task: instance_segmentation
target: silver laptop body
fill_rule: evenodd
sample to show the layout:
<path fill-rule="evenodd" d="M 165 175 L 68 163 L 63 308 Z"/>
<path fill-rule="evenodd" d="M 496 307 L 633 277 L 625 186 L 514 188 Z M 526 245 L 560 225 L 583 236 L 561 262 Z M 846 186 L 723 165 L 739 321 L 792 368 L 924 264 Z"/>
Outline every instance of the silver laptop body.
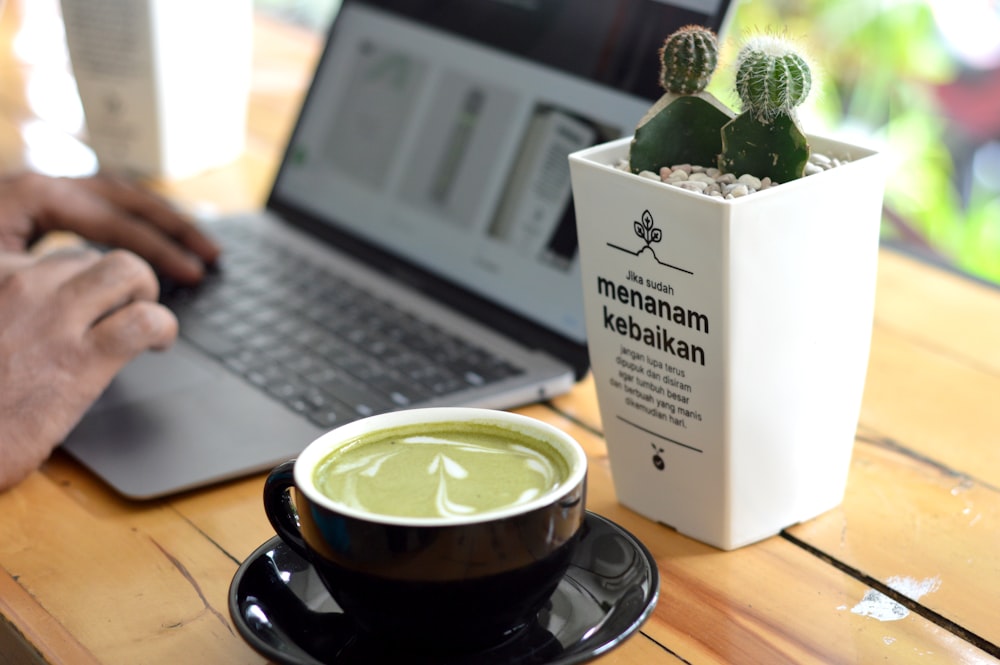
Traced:
<path fill-rule="evenodd" d="M 723 29 L 729 1 L 485 0 L 437 2 L 343 0 L 264 211 L 205 222 L 209 233 L 233 230 L 264 250 L 297 257 L 290 275 L 320 299 L 316 305 L 272 282 L 267 258 L 227 285 L 248 250 L 225 250 L 217 272 L 202 287 L 164 297 L 181 319 L 181 337 L 170 351 L 144 354 L 125 368 L 62 446 L 120 493 L 130 498 L 153 498 L 262 471 L 296 455 L 313 438 L 336 424 L 382 410 L 442 404 L 510 408 L 562 394 L 587 372 L 587 357 L 567 155 L 574 150 L 630 133 L 658 92 L 656 52 L 665 35 L 688 22 Z M 436 370 L 413 370 L 402 360 L 391 371 L 394 383 L 359 389 L 362 397 L 340 399 L 298 382 L 309 373 L 358 385 L 368 363 L 410 357 L 384 348 L 377 332 L 391 327 L 388 337 L 408 337 L 396 323 L 342 332 L 342 318 L 333 305 L 344 291 L 340 280 L 366 291 L 353 310 L 398 312 L 402 321 L 426 319 L 440 340 L 421 333 L 426 354 L 467 344 L 505 370 L 492 377 L 463 365 L 439 370 L 447 380 L 431 381 Z M 293 377 L 268 384 L 269 370 L 248 368 L 248 362 L 266 356 L 269 368 L 291 368 Z M 261 312 L 266 299 L 296 310 L 286 319 Z M 197 303 L 207 297 L 236 307 L 236 314 L 218 313 Z M 253 353 L 233 348 L 234 341 L 254 337 Z M 327 368 L 346 355 L 355 363 L 347 370 Z M 314 341 L 326 329 L 339 330 L 331 342 Z"/>

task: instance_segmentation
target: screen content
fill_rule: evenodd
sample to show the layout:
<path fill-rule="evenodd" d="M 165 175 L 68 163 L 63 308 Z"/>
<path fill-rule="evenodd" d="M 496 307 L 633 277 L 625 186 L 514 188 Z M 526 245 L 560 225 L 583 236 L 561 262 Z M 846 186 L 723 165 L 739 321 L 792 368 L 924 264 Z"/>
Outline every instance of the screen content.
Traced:
<path fill-rule="evenodd" d="M 707 23 L 721 11 L 718 2 L 683 2 L 574 0 L 434 0 L 430 2 L 344 2 L 274 192 L 317 218 L 464 287 L 542 325 L 582 342 L 585 336 L 575 228 L 567 154 L 630 133 L 659 91 L 656 51 L 666 34 L 689 22 Z"/>

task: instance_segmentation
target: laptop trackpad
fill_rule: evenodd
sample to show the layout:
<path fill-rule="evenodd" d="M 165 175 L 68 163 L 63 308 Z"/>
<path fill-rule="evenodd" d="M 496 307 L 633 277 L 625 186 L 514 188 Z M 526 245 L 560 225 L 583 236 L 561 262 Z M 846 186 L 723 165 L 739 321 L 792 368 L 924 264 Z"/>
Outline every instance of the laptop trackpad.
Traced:
<path fill-rule="evenodd" d="M 193 349 L 180 342 L 166 354 L 145 354 L 125 368 L 95 407 L 84 416 L 62 447 L 126 497 L 146 499 L 269 468 L 294 456 L 322 430 L 212 362 L 207 367 L 195 365 Z"/>
<path fill-rule="evenodd" d="M 204 358 L 194 355 L 184 346 L 183 342 L 179 342 L 167 352 L 146 352 L 137 357 L 122 370 L 90 410 L 94 412 L 125 404 L 141 402 L 181 390 L 188 390 L 203 383 L 218 379 L 219 375 L 207 367 Z"/>

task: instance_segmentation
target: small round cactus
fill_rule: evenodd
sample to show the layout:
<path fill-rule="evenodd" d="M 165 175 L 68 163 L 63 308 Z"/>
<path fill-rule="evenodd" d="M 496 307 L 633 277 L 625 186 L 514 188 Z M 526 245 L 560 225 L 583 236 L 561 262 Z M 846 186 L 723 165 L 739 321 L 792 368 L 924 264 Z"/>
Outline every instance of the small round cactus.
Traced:
<path fill-rule="evenodd" d="M 718 64 L 718 42 L 716 36 L 712 31 L 700 26 L 689 25 L 679 29 L 665 40 L 659 52 L 661 66 L 660 75 L 660 84 L 666 92 L 682 95 L 695 94 L 705 89 Z"/>
<path fill-rule="evenodd" d="M 796 52 L 790 42 L 776 36 L 764 35 L 753 38 L 746 43 L 737 56 L 736 89 L 744 110 L 751 113 L 762 122 L 769 122 L 782 113 L 789 114 L 805 100 L 811 88 L 812 76 L 810 67 L 802 56 Z"/>
<path fill-rule="evenodd" d="M 788 40 L 772 35 L 753 37 L 742 47 L 737 57 L 736 89 L 743 105 L 743 112 L 722 127 L 722 150 L 717 164 L 721 170 L 739 175 L 747 173 L 760 177 L 767 176 L 778 183 L 801 178 L 809 158 L 810 149 L 805 134 L 798 125 L 794 111 L 805 99 L 812 86 L 811 68 Z"/>
<path fill-rule="evenodd" d="M 721 150 L 721 127 L 732 118 L 732 112 L 713 96 L 704 90 L 716 68 L 718 61 L 718 44 L 715 34 L 707 28 L 692 25 L 683 27 L 667 37 L 659 51 L 661 68 L 659 81 L 666 92 L 638 123 L 630 149 L 630 169 L 635 173 L 646 171 L 658 172 L 661 167 L 684 163 L 699 164 L 715 163 Z"/>

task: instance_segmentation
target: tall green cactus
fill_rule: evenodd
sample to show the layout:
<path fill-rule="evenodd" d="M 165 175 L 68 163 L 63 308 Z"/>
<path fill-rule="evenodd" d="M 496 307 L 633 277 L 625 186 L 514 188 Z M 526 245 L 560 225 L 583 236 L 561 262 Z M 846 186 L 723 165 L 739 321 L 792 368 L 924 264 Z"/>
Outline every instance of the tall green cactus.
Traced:
<path fill-rule="evenodd" d="M 660 82 L 666 92 L 638 123 L 630 149 L 629 163 L 633 174 L 646 170 L 658 172 L 661 167 L 684 163 L 705 165 L 715 163 L 721 151 L 721 127 L 732 119 L 732 112 L 705 89 L 718 63 L 718 43 L 715 34 L 707 28 L 690 25 L 681 28 L 667 38 L 659 52 L 661 65 Z"/>
<path fill-rule="evenodd" d="M 738 174 L 748 173 L 760 177 L 768 177 L 777 182 L 785 182 L 802 177 L 810 152 L 808 141 L 796 119 L 795 110 L 806 98 L 811 88 L 812 76 L 810 67 L 789 41 L 775 35 L 762 35 L 750 39 L 741 49 L 737 57 L 736 90 L 743 105 L 743 112 L 725 125 L 721 130 L 722 148 L 718 163 L 720 170 Z"/>
<path fill-rule="evenodd" d="M 679 29 L 674 33 L 666 38 L 659 51 L 660 69 L 660 85 L 666 92 L 684 95 L 690 95 L 703 91 L 708 84 L 718 64 L 718 39 L 712 31 L 700 26 L 689 25 Z"/>

